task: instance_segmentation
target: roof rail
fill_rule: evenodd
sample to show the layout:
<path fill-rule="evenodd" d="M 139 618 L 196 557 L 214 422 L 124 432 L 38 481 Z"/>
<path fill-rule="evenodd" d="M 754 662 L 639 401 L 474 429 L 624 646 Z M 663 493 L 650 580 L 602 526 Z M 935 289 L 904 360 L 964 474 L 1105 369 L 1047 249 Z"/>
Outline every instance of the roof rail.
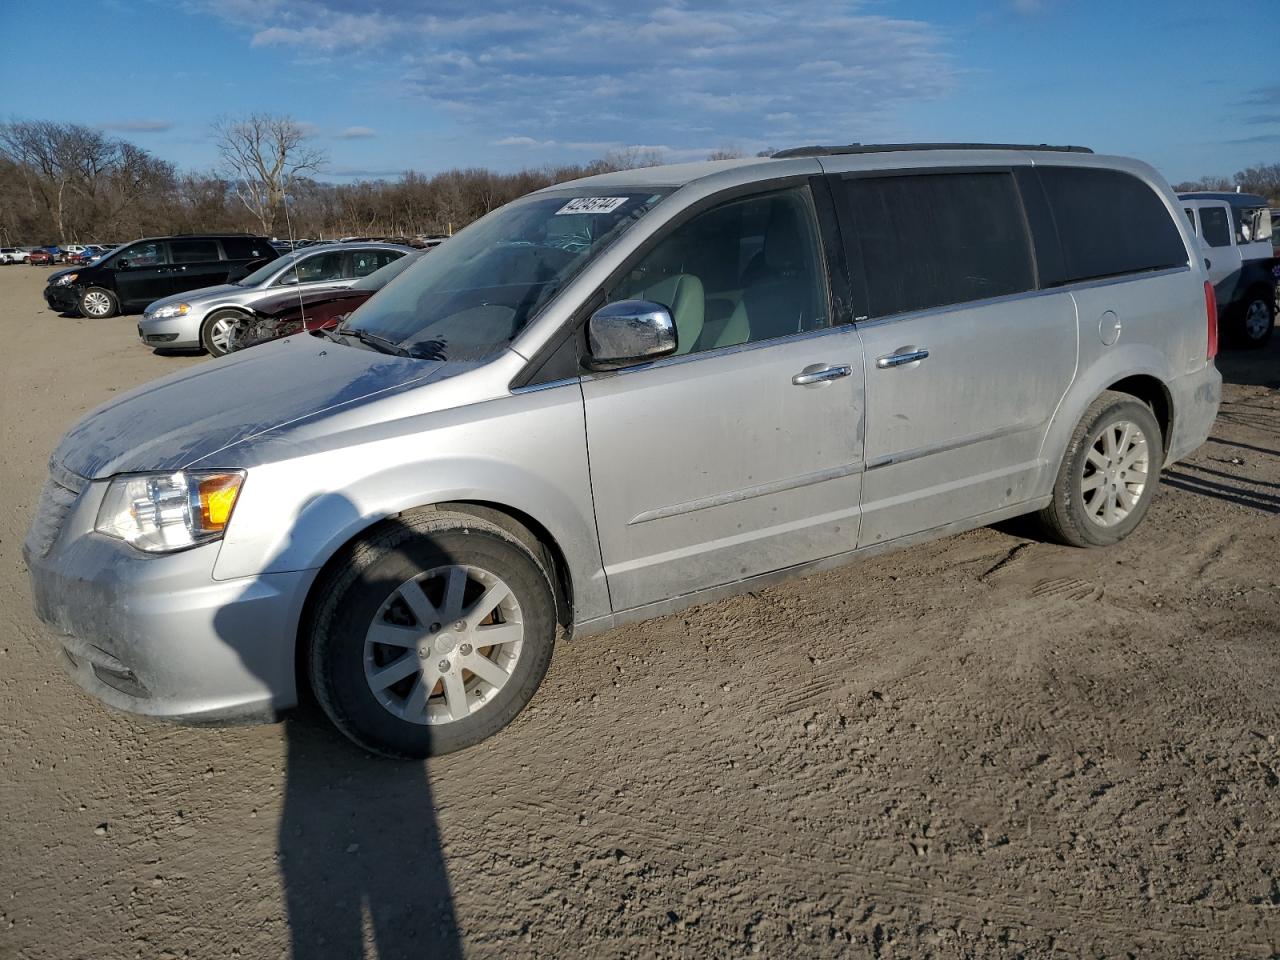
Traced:
<path fill-rule="evenodd" d="M 1093 150 L 1087 147 L 1067 145 L 986 143 L 915 143 L 893 144 L 854 144 L 830 146 L 815 145 L 786 149 L 773 154 L 773 158 L 787 158 L 894 152 L 946 150 L 993 150 L 1046 151 L 1091 154 Z"/>

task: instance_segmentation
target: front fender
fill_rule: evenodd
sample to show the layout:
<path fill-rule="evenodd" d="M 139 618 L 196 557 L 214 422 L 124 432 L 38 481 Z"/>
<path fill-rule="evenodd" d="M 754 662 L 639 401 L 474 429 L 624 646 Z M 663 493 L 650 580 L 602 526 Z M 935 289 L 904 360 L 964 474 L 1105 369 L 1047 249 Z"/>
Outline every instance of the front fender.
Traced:
<path fill-rule="evenodd" d="M 450 413 L 422 432 L 381 436 L 366 443 L 333 448 L 251 468 L 214 569 L 216 580 L 319 568 L 357 534 L 384 519 L 409 509 L 452 501 L 478 501 L 519 511 L 537 520 L 555 540 L 568 563 L 578 621 L 609 613 L 608 595 L 597 540 L 589 480 L 581 389 L 576 383 L 472 407 L 474 418 Z"/>

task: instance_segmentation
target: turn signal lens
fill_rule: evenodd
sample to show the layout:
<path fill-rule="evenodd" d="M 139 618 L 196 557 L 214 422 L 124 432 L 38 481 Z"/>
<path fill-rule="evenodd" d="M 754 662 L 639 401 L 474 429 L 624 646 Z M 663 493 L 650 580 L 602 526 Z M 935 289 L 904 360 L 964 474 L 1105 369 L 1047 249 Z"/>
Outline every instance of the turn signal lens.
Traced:
<path fill-rule="evenodd" d="M 203 528 L 209 531 L 218 531 L 223 530 L 229 520 L 238 495 L 242 479 L 240 473 L 218 475 L 198 481 L 198 495 Z"/>
<path fill-rule="evenodd" d="M 1204 284 L 1207 327 L 1207 360 L 1214 360 L 1218 351 L 1219 339 L 1219 333 L 1215 291 L 1211 282 L 1207 281 Z"/>

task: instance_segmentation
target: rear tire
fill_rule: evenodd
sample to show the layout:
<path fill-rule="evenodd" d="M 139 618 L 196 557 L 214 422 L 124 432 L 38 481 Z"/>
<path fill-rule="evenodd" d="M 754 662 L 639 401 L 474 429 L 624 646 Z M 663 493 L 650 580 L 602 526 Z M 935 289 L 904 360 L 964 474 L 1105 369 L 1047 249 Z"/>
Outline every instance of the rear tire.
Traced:
<path fill-rule="evenodd" d="M 83 293 L 79 299 L 77 306 L 81 316 L 91 319 L 104 319 L 113 316 L 119 312 L 119 304 L 117 299 L 111 291 L 96 287 L 89 287 Z"/>
<path fill-rule="evenodd" d="M 1274 294 L 1263 288 L 1257 288 L 1251 290 L 1241 306 L 1236 325 L 1235 338 L 1241 346 L 1247 349 L 1263 349 L 1269 342 L 1273 333 L 1276 307 Z"/>
<path fill-rule="evenodd" d="M 1058 472 L 1051 503 L 1035 516 L 1041 530 L 1049 539 L 1076 547 L 1109 546 L 1127 537 L 1143 519 L 1154 497 L 1164 456 L 1162 430 L 1149 407 L 1130 395 L 1107 390 L 1088 408 L 1072 435 Z"/>
<path fill-rule="evenodd" d="M 556 603 L 549 575 L 532 551 L 512 533 L 478 516 L 426 509 L 390 520 L 363 537 L 317 588 L 318 603 L 310 622 L 307 662 L 312 689 L 323 710 L 339 730 L 366 750 L 397 759 L 416 759 L 448 753 L 474 745 L 501 730 L 521 712 L 537 690 L 551 660 L 557 626 Z"/>

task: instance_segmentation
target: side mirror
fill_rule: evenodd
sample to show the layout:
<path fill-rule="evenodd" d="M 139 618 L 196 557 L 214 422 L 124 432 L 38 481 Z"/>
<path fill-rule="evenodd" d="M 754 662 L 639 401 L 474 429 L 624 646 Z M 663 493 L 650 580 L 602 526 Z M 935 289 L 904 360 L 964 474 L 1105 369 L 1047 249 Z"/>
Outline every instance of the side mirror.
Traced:
<path fill-rule="evenodd" d="M 588 324 L 588 344 L 591 365 L 594 369 L 605 370 L 615 369 L 635 362 L 654 359 L 674 353 L 678 347 L 677 332 L 669 309 L 661 304 L 640 300 L 622 300 L 603 306 L 592 315 Z"/>
<path fill-rule="evenodd" d="M 115 266 L 116 268 L 121 270 L 129 268 L 130 262 L 128 259 L 121 259 L 116 261 Z"/>

